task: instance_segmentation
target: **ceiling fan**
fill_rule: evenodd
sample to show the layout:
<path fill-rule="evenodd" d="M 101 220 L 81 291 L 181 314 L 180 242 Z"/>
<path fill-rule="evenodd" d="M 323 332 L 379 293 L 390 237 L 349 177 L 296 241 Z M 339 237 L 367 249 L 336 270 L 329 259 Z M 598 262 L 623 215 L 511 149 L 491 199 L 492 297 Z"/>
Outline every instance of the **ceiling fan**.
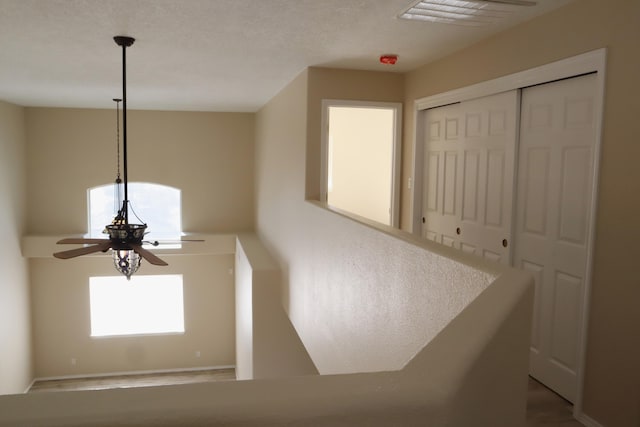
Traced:
<path fill-rule="evenodd" d="M 111 249 L 116 269 L 129 279 L 138 270 L 142 257 L 151 264 L 161 266 L 167 266 L 166 262 L 142 247 L 143 239 L 147 225 L 129 223 L 129 210 L 127 164 L 127 112 L 126 107 L 127 103 L 126 88 L 126 49 L 134 43 L 135 39 L 127 36 L 115 36 L 114 40 L 117 45 L 122 47 L 123 79 L 123 158 L 124 196 L 122 205 L 112 223 L 106 226 L 106 231 L 109 235 L 109 239 L 91 238 L 68 238 L 60 240 L 57 244 L 82 244 L 90 246 L 53 253 L 53 256 L 60 259 L 67 259 L 98 252 L 105 252 Z M 118 175 L 116 186 L 122 183 Z M 150 243 L 155 246 L 159 245 L 158 241 Z"/>

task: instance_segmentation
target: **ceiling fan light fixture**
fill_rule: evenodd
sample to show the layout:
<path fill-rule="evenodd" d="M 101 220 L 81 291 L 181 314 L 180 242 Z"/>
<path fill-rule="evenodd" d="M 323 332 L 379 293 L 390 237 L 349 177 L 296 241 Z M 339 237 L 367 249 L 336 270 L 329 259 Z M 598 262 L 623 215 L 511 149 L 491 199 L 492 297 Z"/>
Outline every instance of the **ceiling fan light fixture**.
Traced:
<path fill-rule="evenodd" d="M 114 263 L 115 268 L 129 280 L 134 273 L 139 269 L 141 262 L 141 257 L 136 251 L 132 250 L 117 250 L 112 250 L 112 255 Z"/>
<path fill-rule="evenodd" d="M 141 264 L 141 256 L 129 246 L 132 244 L 141 245 L 147 225 L 145 224 L 115 223 L 106 226 L 109 236 L 111 242 L 118 242 L 118 246 L 123 245 L 119 248 L 112 248 L 112 255 L 115 268 L 129 280 L 134 273 L 138 270 Z"/>

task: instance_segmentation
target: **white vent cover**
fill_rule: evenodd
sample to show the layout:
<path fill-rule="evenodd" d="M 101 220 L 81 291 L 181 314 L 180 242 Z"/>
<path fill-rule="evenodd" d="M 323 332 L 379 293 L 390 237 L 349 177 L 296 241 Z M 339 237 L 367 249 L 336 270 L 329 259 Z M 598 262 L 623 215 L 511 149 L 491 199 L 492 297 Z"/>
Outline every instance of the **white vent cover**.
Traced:
<path fill-rule="evenodd" d="M 532 6 L 536 5 L 536 1 L 520 0 L 423 0 L 415 3 L 398 16 L 403 19 L 471 26 L 482 26 L 497 23 L 501 20 L 508 17 L 519 9 L 520 6 Z"/>

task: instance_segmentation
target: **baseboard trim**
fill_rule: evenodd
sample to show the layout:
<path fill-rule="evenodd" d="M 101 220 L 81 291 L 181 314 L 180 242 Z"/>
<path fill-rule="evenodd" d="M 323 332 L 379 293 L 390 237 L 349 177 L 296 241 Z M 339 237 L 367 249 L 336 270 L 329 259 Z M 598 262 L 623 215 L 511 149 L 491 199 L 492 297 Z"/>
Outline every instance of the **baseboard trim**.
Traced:
<path fill-rule="evenodd" d="M 604 427 L 603 425 L 592 419 L 592 418 L 580 411 L 577 411 L 573 414 L 575 419 L 581 423 L 586 427 Z"/>
<path fill-rule="evenodd" d="M 102 373 L 94 373 L 96 374 L 89 373 L 73 375 L 46 377 L 38 377 L 34 379 L 27 390 L 28 391 L 36 381 L 48 381 L 59 380 L 76 379 L 99 378 L 133 375 L 148 375 L 172 373 L 206 371 L 210 370 L 235 369 L 236 365 L 220 365 L 218 366 L 212 366 L 189 368 L 179 368 L 171 369 L 151 370 L 125 371 Z"/>
<path fill-rule="evenodd" d="M 31 388 L 35 383 L 38 380 L 34 378 L 28 386 L 23 393 L 24 394 L 28 393 Z"/>

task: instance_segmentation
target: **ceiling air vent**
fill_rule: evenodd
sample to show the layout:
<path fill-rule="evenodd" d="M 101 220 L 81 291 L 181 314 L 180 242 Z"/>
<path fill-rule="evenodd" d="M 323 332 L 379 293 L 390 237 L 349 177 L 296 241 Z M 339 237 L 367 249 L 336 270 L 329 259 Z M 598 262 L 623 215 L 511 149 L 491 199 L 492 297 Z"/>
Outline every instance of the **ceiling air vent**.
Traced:
<path fill-rule="evenodd" d="M 518 11 L 520 6 L 532 6 L 536 5 L 536 1 L 522 0 L 423 0 L 415 3 L 398 16 L 403 19 L 461 25 L 472 26 L 480 26 L 494 24 Z"/>

